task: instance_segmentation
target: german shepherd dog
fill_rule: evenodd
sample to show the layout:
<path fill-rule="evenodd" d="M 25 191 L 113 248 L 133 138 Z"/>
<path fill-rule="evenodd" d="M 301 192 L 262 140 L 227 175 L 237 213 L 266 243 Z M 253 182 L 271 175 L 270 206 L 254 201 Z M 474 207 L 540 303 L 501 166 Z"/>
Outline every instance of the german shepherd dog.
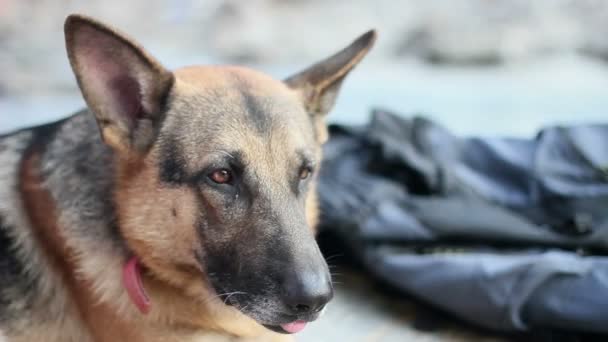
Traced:
<path fill-rule="evenodd" d="M 72 14 L 65 22 L 67 55 L 88 108 L 58 122 L 14 132 L 0 137 L 0 340 L 11 341 L 241 341 L 283 341 L 318 317 L 334 294 L 328 268 L 313 235 L 317 217 L 315 179 L 321 160 L 321 145 L 327 138 L 324 116 L 334 103 L 342 81 L 371 48 L 376 36 L 374 30 L 366 33 L 340 52 L 282 81 L 239 66 L 192 66 L 169 71 L 127 36 L 91 18 Z"/>

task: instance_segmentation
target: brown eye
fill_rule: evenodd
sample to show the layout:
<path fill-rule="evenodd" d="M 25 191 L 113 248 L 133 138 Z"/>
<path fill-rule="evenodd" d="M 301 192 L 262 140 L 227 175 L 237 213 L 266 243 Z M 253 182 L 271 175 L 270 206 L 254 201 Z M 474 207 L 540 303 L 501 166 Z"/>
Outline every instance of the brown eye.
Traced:
<path fill-rule="evenodd" d="M 231 182 L 232 180 L 232 175 L 230 171 L 225 169 L 222 169 L 214 171 L 209 175 L 209 177 L 213 182 L 220 184 L 226 184 Z"/>
<path fill-rule="evenodd" d="M 309 178 L 312 172 L 312 171 L 310 168 L 306 167 L 300 170 L 299 178 L 302 180 Z"/>

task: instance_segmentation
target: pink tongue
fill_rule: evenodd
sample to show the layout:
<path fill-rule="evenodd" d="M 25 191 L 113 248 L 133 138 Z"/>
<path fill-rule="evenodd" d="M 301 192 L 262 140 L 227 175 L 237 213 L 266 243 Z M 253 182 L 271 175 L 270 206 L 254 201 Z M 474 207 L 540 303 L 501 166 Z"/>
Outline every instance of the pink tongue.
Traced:
<path fill-rule="evenodd" d="M 144 288 L 142 283 L 140 265 L 136 257 L 133 257 L 127 261 L 123 268 L 123 284 L 132 301 L 142 314 L 147 314 L 150 310 L 150 301 Z"/>
<path fill-rule="evenodd" d="M 306 327 L 307 323 L 307 322 L 300 320 L 298 320 L 293 322 L 285 324 L 281 324 L 281 326 L 286 332 L 291 333 L 296 333 L 301 331 Z"/>

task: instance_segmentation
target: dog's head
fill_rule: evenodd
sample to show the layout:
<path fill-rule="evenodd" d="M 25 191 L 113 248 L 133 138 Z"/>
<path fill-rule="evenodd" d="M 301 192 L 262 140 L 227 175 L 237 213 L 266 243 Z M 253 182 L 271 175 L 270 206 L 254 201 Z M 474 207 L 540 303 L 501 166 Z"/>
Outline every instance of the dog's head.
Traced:
<path fill-rule="evenodd" d="M 153 275 L 196 299 L 198 289 L 208 285 L 226 302 L 263 325 L 282 332 L 281 325 L 300 320 L 313 321 L 332 296 L 333 291 L 328 268 L 314 239 L 314 225 L 316 220 L 315 179 L 321 160 L 321 145 L 328 138 L 323 116 L 331 109 L 343 79 L 370 49 L 375 39 L 374 31 L 367 32 L 342 51 L 283 81 L 244 68 L 228 66 L 197 66 L 168 71 L 134 42 L 109 27 L 83 16 L 70 16 L 65 27 L 68 55 L 84 98 L 98 123 L 102 139 L 115 150 L 118 159 L 116 197 L 120 229 L 129 247 Z"/>

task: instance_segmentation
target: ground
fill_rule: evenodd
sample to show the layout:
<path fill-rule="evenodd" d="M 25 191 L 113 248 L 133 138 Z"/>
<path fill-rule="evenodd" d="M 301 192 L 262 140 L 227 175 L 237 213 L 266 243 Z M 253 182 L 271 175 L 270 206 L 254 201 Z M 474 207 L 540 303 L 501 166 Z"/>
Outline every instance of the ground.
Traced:
<path fill-rule="evenodd" d="M 383 291 L 378 286 L 359 270 L 343 265 L 338 272 L 342 273 L 335 279 L 338 283 L 336 287 L 335 298 L 330 304 L 325 315 L 318 321 L 311 324 L 301 333 L 297 337 L 297 341 L 306 342 L 398 342 L 409 341 L 432 342 L 497 342 L 506 340 L 488 333 L 477 332 L 471 327 L 445 322 L 431 331 L 423 331 L 413 326 L 422 324 L 420 320 L 433 320 L 432 313 L 427 312 L 428 308 L 403 296 Z M 421 319 L 421 315 L 428 316 Z"/>

